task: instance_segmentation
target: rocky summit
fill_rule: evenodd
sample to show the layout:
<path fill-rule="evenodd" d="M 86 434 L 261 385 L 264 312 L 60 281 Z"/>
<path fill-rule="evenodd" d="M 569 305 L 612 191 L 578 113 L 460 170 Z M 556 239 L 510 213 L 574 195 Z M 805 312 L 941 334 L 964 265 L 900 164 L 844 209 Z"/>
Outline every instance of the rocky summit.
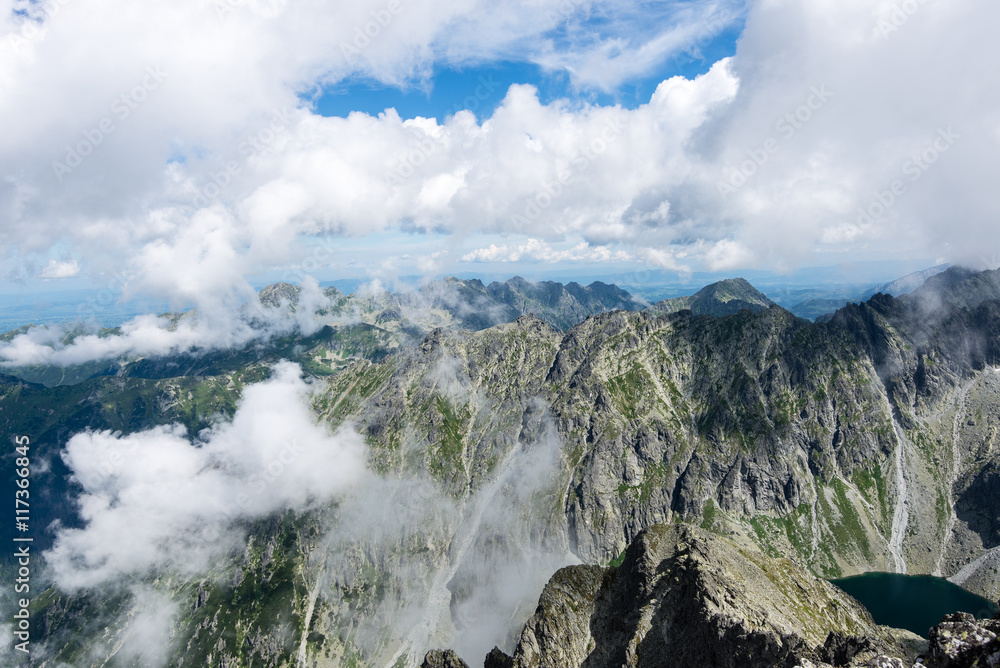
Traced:
<path fill-rule="evenodd" d="M 703 288 L 693 295 L 662 300 L 648 308 L 650 313 L 672 313 L 684 310 L 690 310 L 697 315 L 710 315 L 719 316 L 735 314 L 741 310 L 762 311 L 775 303 L 742 278 L 735 278 L 717 282 Z"/>
<path fill-rule="evenodd" d="M 800 666 L 807 662 L 845 666 L 864 666 L 881 657 L 911 660 L 924 648 L 921 639 L 908 632 L 876 625 L 863 607 L 834 586 L 806 572 L 788 560 L 768 557 L 753 544 L 684 525 L 658 525 L 641 532 L 630 546 L 620 567 L 572 566 L 558 571 L 545 587 L 536 610 L 522 631 L 512 658 L 514 668 L 648 668 L 666 666 L 681 668 L 763 668 Z"/>
<path fill-rule="evenodd" d="M 877 625 L 857 601 L 824 580 L 818 579 L 786 559 L 768 557 L 755 546 L 733 537 L 721 537 L 687 525 L 657 525 L 638 534 L 618 567 L 572 566 L 559 570 L 544 587 L 535 612 L 523 628 L 512 656 L 494 648 L 484 661 L 484 668 L 768 668 L 970 668 L 1000 665 L 1000 618 L 979 621 L 966 612 L 949 615 L 929 631 L 929 641 L 907 631 Z M 429 651 L 422 668 L 464 668 L 468 665 L 450 649 Z"/>

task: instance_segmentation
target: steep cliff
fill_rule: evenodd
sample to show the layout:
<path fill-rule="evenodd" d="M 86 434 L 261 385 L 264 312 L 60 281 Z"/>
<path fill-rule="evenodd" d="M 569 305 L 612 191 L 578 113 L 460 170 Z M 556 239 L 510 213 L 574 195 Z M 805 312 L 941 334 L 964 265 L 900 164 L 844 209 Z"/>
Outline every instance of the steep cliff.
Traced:
<path fill-rule="evenodd" d="M 834 576 L 873 570 L 956 573 L 960 567 L 996 545 L 990 508 L 983 517 L 972 516 L 984 489 L 992 489 L 992 450 L 1000 425 L 997 409 L 1000 308 L 990 301 L 971 311 L 951 308 L 928 325 L 901 301 L 882 295 L 865 305 L 847 307 L 829 323 L 809 324 L 778 308 L 717 318 L 683 312 L 665 316 L 619 312 L 594 316 L 562 336 L 531 318 L 480 333 L 433 333 L 415 354 L 391 358 L 381 365 L 356 365 L 331 380 L 323 413 L 334 421 L 355 419 L 368 430 L 382 466 L 400 466 L 399 434 L 408 434 L 410 449 L 421 453 L 424 467 L 454 491 L 473 486 L 514 440 L 532 399 L 540 398 L 561 435 L 565 489 L 563 505 L 572 550 L 589 563 L 608 563 L 646 526 L 680 519 L 718 530 L 744 533 L 771 553 L 793 556 L 818 574 Z M 448 389 L 433 379 L 432 369 L 448 369 Z"/>
<path fill-rule="evenodd" d="M 573 566 L 562 569 L 546 584 L 534 616 L 525 625 L 512 657 L 514 668 L 638 668 L 670 665 L 679 668 L 766 668 L 799 666 L 806 660 L 842 666 L 866 666 L 879 656 L 913 659 L 926 643 L 908 632 L 876 625 L 860 604 L 833 586 L 809 574 L 788 560 L 770 558 L 748 542 L 725 538 L 687 525 L 656 525 L 637 535 L 619 567 Z"/>

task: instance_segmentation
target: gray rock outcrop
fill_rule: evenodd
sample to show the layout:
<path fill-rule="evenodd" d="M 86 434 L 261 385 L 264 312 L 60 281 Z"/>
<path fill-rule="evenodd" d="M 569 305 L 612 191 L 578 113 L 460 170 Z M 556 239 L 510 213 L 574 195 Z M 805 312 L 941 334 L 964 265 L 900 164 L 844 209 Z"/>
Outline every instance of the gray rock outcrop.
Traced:
<path fill-rule="evenodd" d="M 452 650 L 432 650 L 427 653 L 423 662 L 420 668 L 469 668 L 468 664 L 463 660 Z"/>
<path fill-rule="evenodd" d="M 920 638 L 905 631 L 878 626 L 860 604 L 832 585 L 814 577 L 788 560 L 769 558 L 749 542 L 730 540 L 687 525 L 659 525 L 642 532 L 631 544 L 620 567 L 573 566 L 557 571 L 542 593 L 537 610 L 523 630 L 512 659 L 515 668 L 652 668 L 656 666 L 739 668 L 811 665 L 864 666 L 881 657 L 912 662 L 921 646 Z"/>

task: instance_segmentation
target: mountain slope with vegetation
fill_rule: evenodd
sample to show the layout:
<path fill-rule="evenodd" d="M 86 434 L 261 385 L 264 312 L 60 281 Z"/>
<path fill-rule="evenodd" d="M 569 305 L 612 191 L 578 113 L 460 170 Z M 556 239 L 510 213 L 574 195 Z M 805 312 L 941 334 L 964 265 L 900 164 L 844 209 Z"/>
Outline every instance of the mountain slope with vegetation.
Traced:
<path fill-rule="evenodd" d="M 320 666 L 414 665 L 432 645 L 446 646 L 452 638 L 514 646 L 511 633 L 527 619 L 537 591 L 511 600 L 510 581 L 544 582 L 555 568 L 574 558 L 598 566 L 618 561 L 626 547 L 653 524 L 688 523 L 793 562 L 821 578 L 875 570 L 940 573 L 991 599 L 997 598 L 1000 538 L 997 438 L 1000 434 L 1000 301 L 969 299 L 965 289 L 962 305 L 883 295 L 840 310 L 826 323 L 809 323 L 774 305 L 718 317 L 685 310 L 660 314 L 656 310 L 599 312 L 564 332 L 533 316 L 476 331 L 439 327 L 410 344 L 347 360 L 317 377 L 314 412 L 330 426 L 351 425 L 366 438 L 375 484 L 330 507 L 284 512 L 246 525 L 247 544 L 200 579 L 155 575 L 160 591 L 186 611 L 173 628 L 177 647 L 208 648 L 233 665 L 292 665 L 303 658 Z M 143 379 L 99 377 L 78 385 L 48 389 L 9 379 L 8 397 L 44 397 L 54 416 L 75 400 L 96 413 L 52 436 L 51 450 L 74 429 L 148 425 L 135 406 L 99 416 L 116 402 L 113 392 L 141 385 L 156 398 L 179 379 Z M 37 636 L 60 648 L 102 613 L 98 597 L 51 592 L 39 604 Z M 235 404 L 237 370 L 218 367 L 220 376 L 182 381 L 216 394 L 220 413 Z M 344 535 L 354 508 L 374 513 L 376 532 Z M 112 638 L 128 633 L 128 591 L 106 625 Z M 753 293 L 716 288 L 705 295 L 740 303 Z M 162 418 L 185 422 L 191 409 L 179 404 Z M 243 610 L 247 590 L 264 607 Z M 82 655 L 79 643 L 59 656 L 66 661 Z M 485 624 L 484 611 L 503 611 Z"/>

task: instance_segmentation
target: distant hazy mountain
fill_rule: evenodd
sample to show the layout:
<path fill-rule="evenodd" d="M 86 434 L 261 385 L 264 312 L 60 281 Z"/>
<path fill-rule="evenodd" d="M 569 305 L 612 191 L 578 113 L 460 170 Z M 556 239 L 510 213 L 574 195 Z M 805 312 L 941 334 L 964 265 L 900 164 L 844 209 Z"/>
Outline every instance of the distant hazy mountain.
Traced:
<path fill-rule="evenodd" d="M 412 292 L 343 295 L 334 288 L 326 288 L 326 295 L 339 300 L 334 313 L 355 314 L 364 322 L 394 329 L 403 328 L 424 333 L 437 327 L 453 325 L 475 331 L 512 321 L 523 315 L 534 315 L 559 330 L 566 330 L 594 314 L 614 310 L 641 310 L 645 305 L 617 286 L 595 282 L 586 287 L 574 282 L 564 285 L 554 281 L 531 282 L 519 277 L 486 285 L 477 279 L 446 278 L 430 282 Z M 300 288 L 287 283 L 280 283 L 264 287 L 260 293 L 261 302 L 269 306 L 276 306 L 284 300 L 294 305 L 299 300 Z"/>
<path fill-rule="evenodd" d="M 799 317 L 816 321 L 822 318 L 831 316 L 834 312 L 843 307 L 847 304 L 858 300 L 842 298 L 838 299 L 834 298 L 816 298 L 803 301 L 789 308 L 790 312 Z"/>
<path fill-rule="evenodd" d="M 912 293 L 912 298 L 932 304 L 937 301 L 945 302 L 959 308 L 972 309 L 986 301 L 1000 299 L 1000 269 L 980 272 L 960 267 L 952 267 L 931 277 L 921 286 Z"/>
<path fill-rule="evenodd" d="M 560 330 L 565 330 L 581 322 L 590 315 L 613 310 L 640 310 L 645 306 L 619 287 L 596 281 L 585 287 L 573 281 L 565 285 L 550 281 L 532 283 L 520 277 L 515 277 L 502 283 L 494 282 L 485 287 L 485 291 L 494 301 L 507 307 L 513 317 L 504 320 L 508 322 L 522 315 L 532 314 Z M 478 281 L 466 281 L 470 284 L 483 285 Z"/>
<path fill-rule="evenodd" d="M 265 306 L 278 307 L 283 300 L 295 305 L 298 302 L 301 291 L 301 287 L 284 282 L 272 284 L 261 289 L 258 295 L 260 302 Z M 331 298 L 336 298 L 342 296 L 342 293 L 334 287 L 328 287 L 323 290 L 324 294 Z"/>
<path fill-rule="evenodd" d="M 912 292 L 920 287 L 930 278 L 947 270 L 950 265 L 943 264 L 908 274 L 902 277 L 869 289 L 860 295 L 857 301 L 865 301 L 874 295 L 879 293 L 888 294 L 898 297 Z"/>
<path fill-rule="evenodd" d="M 319 375 L 331 374 L 354 359 L 378 360 L 403 345 L 414 343 L 439 326 L 477 331 L 513 321 L 523 315 L 533 315 L 562 332 L 592 315 L 614 310 L 642 310 L 646 305 L 616 286 L 595 282 L 586 287 L 574 282 L 564 285 L 553 281 L 531 282 L 519 277 L 486 285 L 477 279 L 465 280 L 450 277 L 426 284 L 415 292 L 362 292 L 346 295 L 333 286 L 322 290 L 331 305 L 319 313 L 330 323 L 310 336 L 287 334 L 227 350 L 211 350 L 135 360 L 122 359 L 88 362 L 67 368 L 55 365 L 9 368 L 3 372 L 29 382 L 48 386 L 71 385 L 95 376 L 126 376 L 142 378 L 163 378 L 178 375 L 214 375 L 256 364 L 267 364 L 283 358 L 297 360 L 308 372 Z M 259 293 L 260 303 L 267 307 L 297 309 L 303 291 L 299 286 L 283 282 L 265 286 Z M 68 331 L 63 344 L 88 330 L 79 327 Z M 27 329 L 23 327 L 0 336 L 6 342 Z M 113 336 L 118 330 L 104 329 L 101 336 Z"/>
<path fill-rule="evenodd" d="M 703 288 L 693 295 L 663 300 L 655 304 L 648 309 L 651 313 L 674 313 L 684 310 L 690 310 L 696 315 L 706 315 L 721 316 L 733 314 L 745 309 L 755 312 L 765 310 L 774 303 L 742 277 L 717 282 Z"/>
<path fill-rule="evenodd" d="M 860 303 L 866 301 L 876 294 L 887 294 L 898 297 L 911 293 L 925 283 L 928 279 L 945 271 L 950 265 L 943 264 L 908 274 L 902 277 L 867 289 L 856 295 L 835 295 L 819 296 L 802 301 L 789 307 L 789 311 L 796 315 L 810 320 L 827 319 L 836 311 L 849 303 Z"/>

